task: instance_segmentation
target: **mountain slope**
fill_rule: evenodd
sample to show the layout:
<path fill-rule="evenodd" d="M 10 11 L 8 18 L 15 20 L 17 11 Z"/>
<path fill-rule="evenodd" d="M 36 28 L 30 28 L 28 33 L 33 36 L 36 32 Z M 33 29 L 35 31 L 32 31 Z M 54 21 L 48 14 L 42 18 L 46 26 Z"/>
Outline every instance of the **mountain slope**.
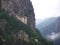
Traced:
<path fill-rule="evenodd" d="M 42 35 L 47 36 L 45 35 L 52 33 L 50 32 L 55 32 L 55 24 L 57 23 L 55 23 L 57 19 L 57 17 L 54 17 L 47 19 L 42 22 L 36 26 L 37 30 L 38 28 L 42 34 Z"/>

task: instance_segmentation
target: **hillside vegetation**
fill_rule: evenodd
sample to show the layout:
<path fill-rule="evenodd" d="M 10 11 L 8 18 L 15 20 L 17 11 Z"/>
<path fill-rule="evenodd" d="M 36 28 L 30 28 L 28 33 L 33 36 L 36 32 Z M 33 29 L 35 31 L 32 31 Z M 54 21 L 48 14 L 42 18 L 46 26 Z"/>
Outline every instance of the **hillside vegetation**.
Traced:
<path fill-rule="evenodd" d="M 37 29 L 33 31 L 29 26 L 23 23 L 17 19 L 14 15 L 10 16 L 7 11 L 6 13 L 4 10 L 0 10 L 0 45 L 52 45 L 52 42 L 50 41 L 45 40 L 40 34 L 38 30 Z M 21 31 L 23 31 L 23 35 L 25 32 L 28 36 L 28 41 L 26 41 L 24 40 L 25 36 L 24 38 L 22 34 L 23 39 L 18 38 L 19 34 L 17 34 Z"/>

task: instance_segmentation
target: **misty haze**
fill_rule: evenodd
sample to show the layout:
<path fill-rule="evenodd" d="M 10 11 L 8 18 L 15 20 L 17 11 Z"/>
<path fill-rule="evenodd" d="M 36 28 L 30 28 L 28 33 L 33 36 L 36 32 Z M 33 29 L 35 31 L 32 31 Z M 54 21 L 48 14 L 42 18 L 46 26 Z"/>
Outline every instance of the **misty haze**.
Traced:
<path fill-rule="evenodd" d="M 43 37 L 49 40 L 52 40 L 54 43 L 54 45 L 60 45 L 60 40 L 59 42 L 60 38 L 60 0 L 35 0 L 37 1 L 31 0 L 34 8 L 35 9 L 34 13 L 35 12 L 36 23 L 36 27 L 41 33 Z"/>

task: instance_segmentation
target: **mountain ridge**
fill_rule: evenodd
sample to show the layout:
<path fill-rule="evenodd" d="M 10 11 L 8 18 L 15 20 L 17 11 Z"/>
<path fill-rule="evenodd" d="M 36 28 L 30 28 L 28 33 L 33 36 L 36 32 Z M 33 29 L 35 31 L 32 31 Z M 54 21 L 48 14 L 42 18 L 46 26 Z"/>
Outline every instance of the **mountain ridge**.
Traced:
<path fill-rule="evenodd" d="M 36 26 L 37 29 L 39 29 L 41 33 L 47 33 L 47 34 L 53 32 L 53 31 L 56 32 L 55 27 L 56 27 L 56 23 L 59 17 L 52 17 L 52 18 L 50 18 L 42 22 L 42 23 L 41 23 Z M 51 29 L 51 30 L 50 29 Z M 50 31 L 49 30 L 50 30 Z M 44 32 L 45 31 L 45 32 Z M 47 31 L 48 31 L 48 32 Z"/>

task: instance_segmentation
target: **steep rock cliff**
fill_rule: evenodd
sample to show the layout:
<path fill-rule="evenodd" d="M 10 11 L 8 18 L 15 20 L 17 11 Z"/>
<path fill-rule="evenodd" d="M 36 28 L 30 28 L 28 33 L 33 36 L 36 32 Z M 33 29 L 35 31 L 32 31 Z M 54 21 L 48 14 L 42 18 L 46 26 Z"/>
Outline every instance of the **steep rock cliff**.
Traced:
<path fill-rule="evenodd" d="M 11 15 L 15 15 L 13 16 L 19 15 L 17 16 L 22 16 L 22 15 L 27 17 L 27 23 L 31 28 L 32 29 L 34 30 L 35 28 L 35 16 L 33 7 L 30 1 L 31 0 L 1 0 L 1 4 L 2 8 L 3 9 L 9 13 Z"/>

